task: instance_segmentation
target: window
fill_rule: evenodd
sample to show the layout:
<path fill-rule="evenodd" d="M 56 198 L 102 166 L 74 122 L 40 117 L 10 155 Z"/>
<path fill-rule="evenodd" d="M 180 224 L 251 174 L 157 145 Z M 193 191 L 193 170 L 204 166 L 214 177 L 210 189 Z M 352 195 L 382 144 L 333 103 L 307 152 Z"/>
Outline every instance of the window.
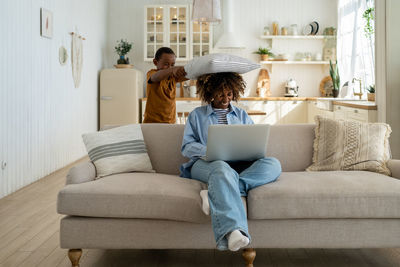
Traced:
<path fill-rule="evenodd" d="M 375 84 L 375 53 L 374 49 L 375 45 L 374 40 L 374 33 L 368 34 L 365 31 L 367 19 L 363 16 L 366 11 L 371 8 L 372 14 L 373 16 L 374 0 L 339 0 L 338 11 L 338 28 L 337 47 L 339 71 L 341 78 L 341 83 L 343 84 L 348 81 L 350 84 L 353 78 L 361 78 L 364 89 L 368 86 Z M 374 19 L 370 20 L 372 31 L 374 28 Z"/>

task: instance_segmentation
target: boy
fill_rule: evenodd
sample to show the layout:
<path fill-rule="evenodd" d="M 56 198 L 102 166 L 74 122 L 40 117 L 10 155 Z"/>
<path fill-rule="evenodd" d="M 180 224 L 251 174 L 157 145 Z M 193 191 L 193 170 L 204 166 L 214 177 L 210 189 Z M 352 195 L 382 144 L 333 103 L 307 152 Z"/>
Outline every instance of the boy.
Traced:
<path fill-rule="evenodd" d="M 143 123 L 176 123 L 176 104 L 175 100 L 176 94 L 176 83 L 187 80 L 185 77 L 186 73 L 183 67 L 174 67 L 176 56 L 172 49 L 167 47 L 163 47 L 158 49 L 153 60 L 153 62 L 157 69 L 151 69 L 147 74 L 147 100 Z"/>

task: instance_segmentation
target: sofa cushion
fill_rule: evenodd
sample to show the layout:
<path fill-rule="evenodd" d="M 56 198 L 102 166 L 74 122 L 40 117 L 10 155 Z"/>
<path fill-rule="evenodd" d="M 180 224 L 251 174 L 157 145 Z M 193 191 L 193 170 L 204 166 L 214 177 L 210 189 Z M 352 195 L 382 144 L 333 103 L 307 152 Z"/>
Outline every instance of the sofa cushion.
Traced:
<path fill-rule="evenodd" d="M 135 218 L 152 219 L 162 219 L 191 222 L 199 223 L 209 221 L 209 217 L 202 212 L 201 205 L 200 191 L 206 188 L 206 185 L 195 180 L 187 179 L 172 175 L 149 173 L 123 173 L 109 176 L 89 182 L 80 184 L 71 184 L 67 185 L 59 192 L 58 199 L 58 212 L 62 214 L 91 217 Z"/>
<path fill-rule="evenodd" d="M 313 145 L 315 124 L 289 124 L 285 125 L 272 125 L 268 141 L 267 156 L 272 157 L 276 157 L 281 163 L 282 169 L 289 172 L 296 171 L 303 171 L 312 164 Z M 157 173 L 172 174 L 179 174 L 179 166 L 189 160 L 182 156 L 181 149 L 183 134 L 185 125 L 181 124 L 156 124 L 147 123 L 141 125 L 141 127 L 148 152 L 153 168 Z"/>
<path fill-rule="evenodd" d="M 289 219 L 312 218 L 400 218 L 400 180 L 377 173 L 362 171 L 325 171 L 323 172 L 283 172 L 276 182 L 258 187 L 250 191 L 247 198 L 249 219 Z"/>

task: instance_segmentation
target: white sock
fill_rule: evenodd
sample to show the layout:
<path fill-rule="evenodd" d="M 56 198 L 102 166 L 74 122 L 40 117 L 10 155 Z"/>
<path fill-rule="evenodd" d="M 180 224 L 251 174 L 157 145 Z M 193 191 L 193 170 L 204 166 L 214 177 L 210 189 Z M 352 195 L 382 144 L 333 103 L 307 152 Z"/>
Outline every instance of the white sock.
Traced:
<path fill-rule="evenodd" d="M 234 251 L 236 251 L 243 247 L 247 246 L 249 243 L 249 239 L 238 230 L 233 230 L 228 236 L 228 246 L 229 250 Z"/>
<path fill-rule="evenodd" d="M 200 195 L 202 199 L 202 208 L 203 212 L 207 215 L 210 215 L 210 209 L 208 197 L 208 190 L 201 190 L 200 193 Z"/>

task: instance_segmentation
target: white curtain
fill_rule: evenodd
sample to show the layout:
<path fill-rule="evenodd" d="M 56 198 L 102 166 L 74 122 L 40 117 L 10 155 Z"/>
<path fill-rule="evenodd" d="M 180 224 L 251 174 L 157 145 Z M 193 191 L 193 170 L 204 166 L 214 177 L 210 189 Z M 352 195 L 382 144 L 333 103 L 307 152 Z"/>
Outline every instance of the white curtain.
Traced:
<path fill-rule="evenodd" d="M 337 42 L 337 54 L 339 70 L 342 85 L 348 81 L 350 86 L 354 77 L 362 80 L 363 89 L 371 85 L 375 84 L 374 65 L 374 35 L 367 37 L 364 31 L 365 21 L 363 14 L 365 10 L 373 5 L 373 1 L 363 0 L 338 0 L 338 19 Z M 356 92 L 360 91 L 358 83 L 356 85 Z M 347 96 L 353 93 L 352 89 Z"/>

